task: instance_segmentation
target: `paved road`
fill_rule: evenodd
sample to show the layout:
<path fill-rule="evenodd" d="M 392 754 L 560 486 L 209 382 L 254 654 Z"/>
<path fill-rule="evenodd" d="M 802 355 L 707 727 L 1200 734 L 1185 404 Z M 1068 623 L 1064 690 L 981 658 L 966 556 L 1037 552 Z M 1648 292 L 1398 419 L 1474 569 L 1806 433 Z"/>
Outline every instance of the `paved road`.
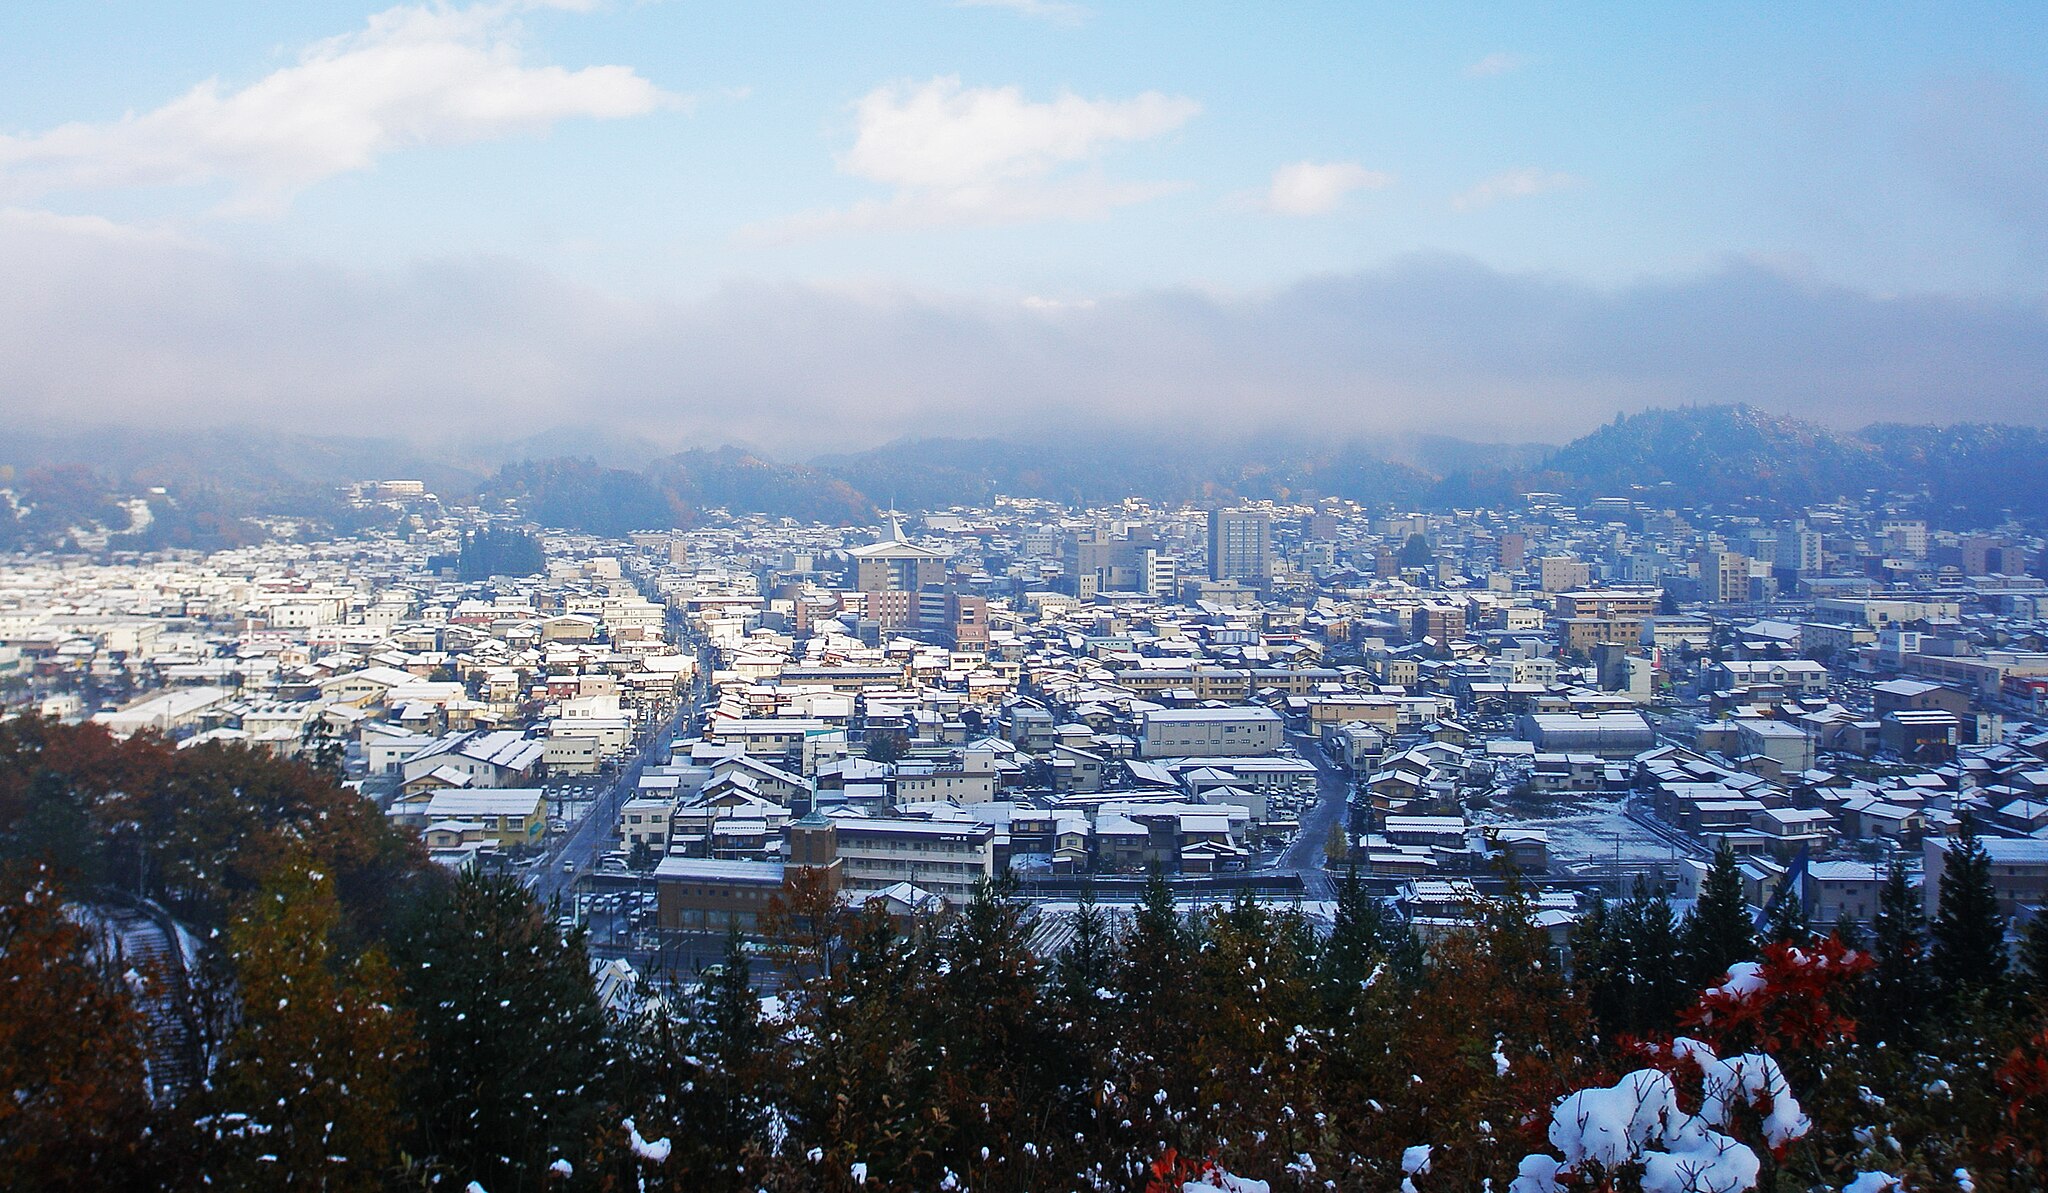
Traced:
<path fill-rule="evenodd" d="M 1345 820 L 1351 789 L 1351 777 L 1328 759 L 1318 743 L 1308 736 L 1290 733 L 1298 752 L 1317 767 L 1318 779 L 1318 802 L 1301 817 L 1299 832 L 1271 870 L 1299 875 L 1301 882 L 1303 899 L 1328 900 L 1335 898 L 1335 883 L 1327 869 L 1326 844 L 1333 827 Z"/>
<path fill-rule="evenodd" d="M 568 832 L 559 846 L 529 873 L 529 885 L 542 903 L 559 896 L 565 900 L 579 877 L 593 868 L 598 857 L 617 841 L 616 829 L 622 803 L 636 792 L 643 770 L 674 736 L 678 726 L 697 711 L 701 687 L 694 686 L 669 719 L 649 733 L 628 764 L 620 772 L 615 783 Z M 571 864 L 569 871 L 564 871 L 564 862 Z"/>

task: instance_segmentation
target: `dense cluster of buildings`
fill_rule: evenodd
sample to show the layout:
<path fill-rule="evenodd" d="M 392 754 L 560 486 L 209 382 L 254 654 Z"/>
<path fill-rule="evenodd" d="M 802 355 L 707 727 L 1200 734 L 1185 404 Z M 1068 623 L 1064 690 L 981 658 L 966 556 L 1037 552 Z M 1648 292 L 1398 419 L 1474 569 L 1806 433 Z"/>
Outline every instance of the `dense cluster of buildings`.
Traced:
<path fill-rule="evenodd" d="M 617 544 L 558 537 L 545 575 L 466 582 L 454 578 L 458 526 L 421 527 L 413 537 L 267 545 L 212 554 L 117 561 L 46 557 L 16 560 L 0 571 L 0 674 L 8 707 L 62 719 L 95 721 L 121 737 L 149 731 L 190 747 L 210 742 L 240 743 L 340 768 L 397 822 L 416 829 L 446 860 L 462 863 L 483 855 L 538 856 L 550 827 L 545 785 L 568 776 L 601 776 L 675 713 L 695 664 L 669 642 L 665 607 L 641 594 L 621 572 Z"/>
<path fill-rule="evenodd" d="M 1880 502 L 1818 506 L 1783 522 L 1664 509 L 1652 494 L 1577 502 L 1531 493 L 1510 508 L 1428 515 L 1340 503 L 1159 508 L 1137 501 L 1091 511 L 1010 499 L 857 530 L 749 516 L 611 542 L 549 532 L 545 575 L 462 582 L 446 566 L 463 514 L 402 537 L 257 547 L 194 559 L 17 559 L 0 574 L 0 669 L 12 704 L 191 741 L 232 739 L 288 752 L 338 748 L 353 779 L 448 860 L 546 852 L 549 783 L 639 759 L 618 812 L 612 868 L 650 872 L 670 929 L 752 928 L 797 865 L 909 915 L 942 912 L 1000 873 L 1047 892 L 1149 871 L 1321 893 L 1316 875 L 1349 869 L 1441 920 L 1445 891 L 1468 890 L 1509 862 L 1559 900 L 1643 874 L 1684 898 L 1716 848 L 1736 852 L 1759 903 L 1792 880 L 1817 922 L 1867 914 L 1890 859 L 1935 874 L 1966 817 L 1990 843 L 2003 898 L 2030 915 L 2048 877 L 2048 586 L 2031 574 L 2044 544 L 2016 527 L 1952 534 Z M 666 728 L 700 673 L 703 707 Z"/>

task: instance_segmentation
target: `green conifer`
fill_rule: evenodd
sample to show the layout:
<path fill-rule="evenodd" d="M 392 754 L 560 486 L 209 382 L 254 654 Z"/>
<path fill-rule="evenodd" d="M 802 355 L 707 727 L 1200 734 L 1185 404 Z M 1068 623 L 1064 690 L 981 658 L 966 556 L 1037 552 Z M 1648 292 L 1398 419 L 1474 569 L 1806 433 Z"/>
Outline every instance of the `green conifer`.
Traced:
<path fill-rule="evenodd" d="M 1757 957 L 1757 941 L 1749 906 L 1744 898 L 1741 876 L 1734 853 L 1725 844 L 1717 852 L 1693 910 L 1687 916 L 1682 929 L 1684 952 L 1691 981 L 1702 988 L 1719 982 L 1731 964 Z"/>
<path fill-rule="evenodd" d="M 1937 913 L 1931 930 L 1932 955 L 1936 972 L 1950 994 L 1992 993 L 2004 984 L 2008 963 L 2004 939 L 2005 925 L 1991 881 L 1991 862 L 1968 817 L 1963 817 L 1958 838 L 1949 845 L 1938 887 Z"/>
<path fill-rule="evenodd" d="M 1895 860 L 1879 893 L 1878 911 L 1873 920 L 1871 948 L 1873 966 L 1864 985 L 1859 1015 L 1865 1038 L 1895 1046 L 1911 1046 L 1917 1042 L 1923 1017 L 1934 994 L 1933 974 L 1926 957 L 1925 920 L 1918 892 L 1910 885 L 1904 863 Z"/>

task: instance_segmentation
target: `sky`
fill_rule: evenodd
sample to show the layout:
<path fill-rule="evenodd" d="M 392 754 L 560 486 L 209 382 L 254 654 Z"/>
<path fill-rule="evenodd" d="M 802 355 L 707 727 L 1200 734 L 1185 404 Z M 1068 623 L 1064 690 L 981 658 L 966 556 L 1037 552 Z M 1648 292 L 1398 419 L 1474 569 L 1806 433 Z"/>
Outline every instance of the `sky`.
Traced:
<path fill-rule="evenodd" d="M 2048 10 L 2039 5 L 1127 4 L 1088 0 L 923 0 L 714 6 L 665 0 L 517 0 L 385 6 L 314 0 L 10 0 L 0 26 L 0 417 L 36 424 L 246 424 L 427 439 L 463 430 L 589 426 L 675 446 L 737 443 L 792 456 L 862 447 L 908 435 L 1314 431 L 1336 438 L 1418 432 L 1558 443 L 1626 411 L 1676 403 L 1746 401 L 1850 429 L 1876 420 L 2048 422 Z"/>

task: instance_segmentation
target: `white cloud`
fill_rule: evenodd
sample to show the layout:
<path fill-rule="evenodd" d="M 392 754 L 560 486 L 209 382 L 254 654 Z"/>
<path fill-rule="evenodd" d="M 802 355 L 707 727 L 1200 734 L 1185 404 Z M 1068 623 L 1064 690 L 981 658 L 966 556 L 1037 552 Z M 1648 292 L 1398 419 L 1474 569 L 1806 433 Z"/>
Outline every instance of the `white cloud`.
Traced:
<path fill-rule="evenodd" d="M 1276 170 L 1264 200 L 1264 208 L 1275 213 L 1293 216 L 1310 216 L 1326 214 L 1336 209 L 1346 195 L 1355 190 L 1384 188 L 1392 183 L 1392 174 L 1368 169 L 1355 162 L 1319 163 L 1304 161 L 1283 166 Z"/>
<path fill-rule="evenodd" d="M 1063 24 L 1078 24 L 1090 15 L 1090 10 L 1082 5 L 1061 0 L 954 0 L 954 6 L 962 8 L 992 8 L 1009 10 L 1023 16 Z"/>
<path fill-rule="evenodd" d="M 1462 72 L 1465 77 L 1478 78 L 1502 75 L 1519 69 L 1526 61 L 1522 56 L 1499 51 L 1488 54 L 1467 66 Z"/>
<path fill-rule="evenodd" d="M 1452 206 L 1459 210 L 1475 210 L 1503 200 L 1533 196 L 1582 185 L 1582 180 L 1565 172 L 1525 167 L 1506 171 L 1488 178 L 1452 199 Z"/>
<path fill-rule="evenodd" d="M 957 77 L 943 77 L 913 88 L 903 84 L 884 85 L 861 99 L 856 106 L 858 133 L 853 148 L 840 159 L 842 168 L 858 176 L 907 187 L 967 186 L 1042 175 L 1057 165 L 1094 157 L 1108 144 L 1146 140 L 1174 130 L 1200 111 L 1198 103 L 1150 91 L 1128 100 L 1088 100 L 1067 92 L 1050 102 L 1029 102 L 1016 87 L 963 89 Z"/>
<path fill-rule="evenodd" d="M 1149 91 L 1126 100 L 1090 100 L 1065 91 L 1051 101 L 1031 102 L 1017 87 L 965 88 L 950 75 L 918 85 L 899 83 L 880 86 L 855 104 L 855 144 L 837 159 L 842 172 L 895 188 L 892 196 L 840 210 L 798 216 L 747 230 L 753 240 L 774 240 L 839 230 L 1099 218 L 1113 209 L 1182 189 L 1182 183 L 1112 181 L 1082 167 L 1114 146 L 1150 140 L 1177 129 L 1201 110 L 1195 100 Z"/>
<path fill-rule="evenodd" d="M 1217 441 L 1310 427 L 1330 438 L 1404 431 L 1558 440 L 1641 405 L 1739 400 L 1854 426 L 1877 420 L 2042 421 L 2039 378 L 2048 372 L 2048 314 L 2037 300 L 1918 295 L 1894 298 L 1799 282 L 1745 261 L 1608 290 L 1557 277 L 1501 273 L 1462 257 L 1418 257 L 1357 274 L 1327 274 L 1261 293 L 1204 293 L 1184 287 L 1048 301 L 851 286 L 738 283 L 691 300 L 611 295 L 507 260 L 469 257 L 381 270 L 226 250 L 89 221 L 0 212 L 0 412 L 0 425 L 275 426 L 301 431 L 424 437 L 486 428 L 539 430 L 578 418 L 591 428 L 700 443 L 741 442 L 783 454 L 851 450 L 905 435 L 1047 434 L 1078 425 Z"/>
<path fill-rule="evenodd" d="M 294 63 L 236 91 L 211 78 L 158 109 L 106 123 L 71 123 L 31 137 L 0 137 L 0 195 L 21 197 L 54 191 L 231 183 L 231 211 L 277 211 L 304 187 L 336 175 L 367 168 L 383 155 L 405 148 L 466 143 L 543 130 L 565 118 L 619 119 L 682 103 L 624 65 L 595 66 L 577 70 L 524 64 L 518 10 L 544 7 L 581 10 L 588 0 L 529 0 L 458 8 L 402 6 L 374 14 L 363 30 L 309 45 Z"/>

